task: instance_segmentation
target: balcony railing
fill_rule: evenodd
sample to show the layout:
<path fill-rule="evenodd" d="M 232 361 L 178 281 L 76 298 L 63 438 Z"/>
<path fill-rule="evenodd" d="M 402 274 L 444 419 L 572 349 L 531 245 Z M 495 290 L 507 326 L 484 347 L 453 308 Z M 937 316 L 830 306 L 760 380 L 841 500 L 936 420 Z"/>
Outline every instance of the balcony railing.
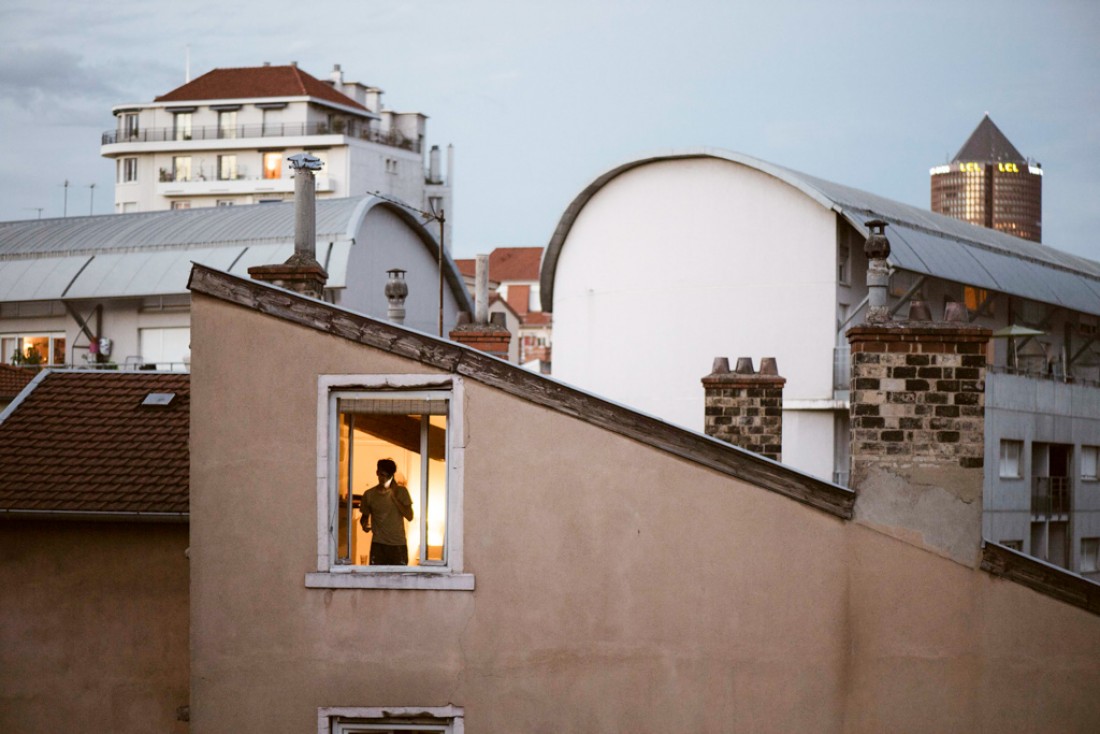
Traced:
<path fill-rule="evenodd" d="M 370 129 L 367 125 L 352 124 L 342 121 L 332 122 L 252 124 L 229 127 L 216 126 L 193 126 L 189 129 L 167 128 L 145 128 L 132 131 L 124 130 L 110 130 L 102 133 L 101 145 L 124 143 L 165 142 L 175 141 L 180 142 L 207 140 L 225 140 L 324 135 L 342 135 L 420 153 L 420 142 L 409 138 L 395 130 L 384 132 Z"/>
<path fill-rule="evenodd" d="M 1070 483 L 1068 477 L 1032 477 L 1031 511 L 1032 515 L 1046 516 L 1057 515 L 1068 515 L 1071 509 L 1070 492 Z"/>

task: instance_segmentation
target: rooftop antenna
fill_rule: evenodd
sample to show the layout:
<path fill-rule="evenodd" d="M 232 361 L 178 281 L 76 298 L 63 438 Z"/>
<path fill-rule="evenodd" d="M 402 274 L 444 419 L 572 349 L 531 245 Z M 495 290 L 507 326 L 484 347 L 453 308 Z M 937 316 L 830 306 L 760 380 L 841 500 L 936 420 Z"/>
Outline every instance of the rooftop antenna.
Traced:
<path fill-rule="evenodd" d="M 41 219 L 44 208 L 42 207 L 24 207 L 25 210 L 32 210 L 37 212 L 37 219 Z"/>
<path fill-rule="evenodd" d="M 67 178 L 63 183 L 64 192 L 63 209 L 63 217 L 67 216 L 67 198 L 68 190 L 70 183 Z"/>
<path fill-rule="evenodd" d="M 89 216 L 93 216 L 94 200 L 94 191 L 96 184 L 92 182 L 89 186 L 90 192 Z"/>

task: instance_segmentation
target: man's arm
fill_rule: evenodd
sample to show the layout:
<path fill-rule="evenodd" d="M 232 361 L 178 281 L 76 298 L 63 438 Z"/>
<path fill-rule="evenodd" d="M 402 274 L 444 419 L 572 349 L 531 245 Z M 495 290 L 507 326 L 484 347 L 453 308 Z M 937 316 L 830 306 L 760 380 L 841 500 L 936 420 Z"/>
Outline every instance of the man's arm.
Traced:
<path fill-rule="evenodd" d="M 399 512 L 407 521 L 413 521 L 413 510 L 411 497 L 406 487 L 398 485 L 393 494 L 394 502 Z"/>

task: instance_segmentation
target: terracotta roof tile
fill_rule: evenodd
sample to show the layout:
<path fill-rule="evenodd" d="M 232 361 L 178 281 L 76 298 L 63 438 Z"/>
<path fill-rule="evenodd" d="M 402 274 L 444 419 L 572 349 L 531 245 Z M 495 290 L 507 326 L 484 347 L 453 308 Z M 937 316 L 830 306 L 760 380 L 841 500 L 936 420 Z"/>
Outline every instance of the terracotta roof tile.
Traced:
<path fill-rule="evenodd" d="M 51 371 L 0 425 L 0 509 L 79 512 L 134 513 L 184 513 L 188 512 L 189 466 L 189 374 L 180 373 Z M 142 401 L 151 392 L 176 394 L 169 406 L 143 406 Z"/>
<path fill-rule="evenodd" d="M 489 264 L 490 278 L 497 281 L 520 280 L 538 281 L 540 276 L 540 266 L 543 248 L 539 247 L 508 247 L 497 248 L 490 253 Z"/>
<path fill-rule="evenodd" d="M 310 96 L 367 112 L 364 106 L 295 66 L 290 65 L 215 69 L 165 94 L 155 98 L 155 102 L 178 102 L 204 100 L 222 100 L 246 98 Z"/>
<path fill-rule="evenodd" d="M 6 364 L 0 364 L 0 400 L 10 400 L 20 393 L 24 387 L 32 381 L 40 368 L 32 368 L 18 367 Z"/>

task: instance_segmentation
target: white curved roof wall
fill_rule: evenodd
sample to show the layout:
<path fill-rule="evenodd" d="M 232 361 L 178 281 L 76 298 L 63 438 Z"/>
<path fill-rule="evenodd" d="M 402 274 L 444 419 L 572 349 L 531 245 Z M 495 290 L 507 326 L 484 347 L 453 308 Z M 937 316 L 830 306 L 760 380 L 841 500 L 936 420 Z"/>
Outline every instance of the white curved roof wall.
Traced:
<path fill-rule="evenodd" d="M 836 294 L 835 271 L 835 226 L 832 213 L 790 186 L 757 170 L 719 159 L 698 158 L 658 162 L 624 172 L 603 186 L 585 206 L 571 228 L 557 262 L 553 301 L 555 332 L 554 376 L 695 430 L 702 430 L 704 410 L 700 379 L 709 372 L 714 356 L 777 357 L 781 374 L 787 378 L 786 399 L 831 399 Z M 804 359 L 809 352 L 821 357 Z"/>

